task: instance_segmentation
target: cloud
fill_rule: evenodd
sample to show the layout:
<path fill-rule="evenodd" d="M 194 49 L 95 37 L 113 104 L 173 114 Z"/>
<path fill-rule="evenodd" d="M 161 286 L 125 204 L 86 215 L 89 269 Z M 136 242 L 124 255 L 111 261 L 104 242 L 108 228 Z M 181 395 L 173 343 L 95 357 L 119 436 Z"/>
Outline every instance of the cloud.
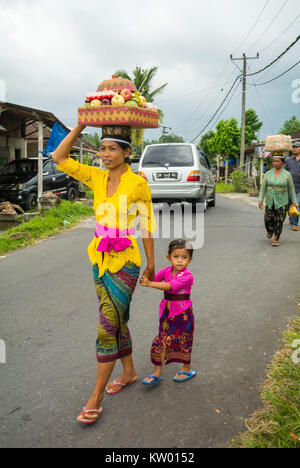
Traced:
<path fill-rule="evenodd" d="M 7 83 L 7 100 L 17 103 L 52 111 L 68 125 L 75 125 L 77 108 L 82 103 L 86 93 L 95 90 L 99 83 L 118 69 L 132 70 L 138 65 L 146 68 L 154 65 L 160 67 L 153 86 L 168 82 L 167 90 L 157 99 L 165 114 L 165 124 L 179 130 L 187 138 L 204 125 L 214 113 L 238 72 L 229 60 L 230 54 L 234 52 L 238 55 L 249 49 L 256 39 L 264 35 L 255 47 L 248 52 L 251 56 L 271 44 L 299 13 L 299 0 L 290 0 L 270 29 L 266 28 L 282 4 L 282 0 L 272 0 L 243 46 L 239 48 L 257 19 L 264 4 L 259 0 L 226 0 L 179 0 L 134 0 L 107 2 L 96 0 L 67 0 L 63 2 L 56 0 L 14 0 L 9 2 L 0 0 L 1 13 L 0 52 L 1 66 L 0 77 Z M 278 130 L 283 121 L 299 111 L 291 98 L 292 92 L 291 83 L 300 76 L 300 71 L 295 69 L 291 74 L 269 86 L 260 88 L 260 99 L 254 87 L 248 87 L 248 105 L 258 110 L 260 117 L 265 123 L 264 131 Z M 298 35 L 299 23 L 295 23 L 275 44 L 262 53 L 260 60 L 249 63 L 253 71 L 262 67 L 274 59 Z M 297 61 L 299 50 L 299 45 L 265 77 L 272 78 Z M 240 121 L 241 105 L 238 94 L 224 113 L 223 117 L 237 117 Z M 151 138 L 155 132 L 150 131 L 145 136 Z"/>

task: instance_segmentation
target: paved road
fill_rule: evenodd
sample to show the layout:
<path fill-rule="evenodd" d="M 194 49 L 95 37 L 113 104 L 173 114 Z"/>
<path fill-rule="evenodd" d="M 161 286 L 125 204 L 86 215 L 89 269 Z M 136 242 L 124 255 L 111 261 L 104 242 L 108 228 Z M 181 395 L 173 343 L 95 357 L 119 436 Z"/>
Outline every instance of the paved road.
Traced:
<path fill-rule="evenodd" d="M 93 237 L 93 225 L 86 223 L 68 232 L 0 259 L 1 295 L 0 338 L 5 340 L 7 347 L 7 365 L 0 365 L 0 447 L 149 447 L 158 448 L 227 447 L 232 437 L 244 429 L 244 419 L 260 406 L 258 386 L 262 380 L 265 369 L 278 345 L 281 330 L 296 314 L 295 297 L 299 292 L 299 269 L 300 233 L 292 233 L 286 225 L 280 249 L 271 248 L 269 242 L 265 240 L 262 212 L 244 202 L 219 198 L 216 209 L 209 209 L 205 218 L 205 246 L 197 252 L 191 268 L 197 278 L 193 294 L 197 322 L 193 365 L 199 376 L 189 384 L 177 385 L 171 381 L 177 370 L 176 364 L 166 367 L 164 383 L 154 388 L 146 388 L 139 383 L 115 396 L 105 397 L 104 413 L 95 427 L 83 427 L 77 424 L 76 416 L 90 395 L 95 381 L 96 367 L 94 345 L 96 334 L 98 307 L 86 248 Z M 157 330 L 160 293 L 137 287 L 132 308 L 131 329 L 135 345 L 135 361 L 139 377 L 145 377 L 152 369 L 149 359 L 149 347 Z M 168 241 L 161 240 L 156 242 L 157 254 L 157 268 L 163 267 Z M 120 367 L 119 363 L 113 375 L 119 377 Z"/>

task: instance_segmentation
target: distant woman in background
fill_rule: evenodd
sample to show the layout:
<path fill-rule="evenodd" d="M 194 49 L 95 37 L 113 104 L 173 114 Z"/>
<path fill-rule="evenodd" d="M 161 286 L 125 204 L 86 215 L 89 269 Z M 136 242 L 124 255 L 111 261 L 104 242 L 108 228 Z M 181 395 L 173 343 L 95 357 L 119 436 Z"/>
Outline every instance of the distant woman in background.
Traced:
<path fill-rule="evenodd" d="M 291 174 L 286 170 L 284 168 L 285 159 L 283 155 L 279 154 L 275 154 L 273 157 L 273 169 L 269 171 L 265 174 L 260 192 L 259 203 L 259 208 L 263 210 L 264 208 L 264 201 L 266 201 L 265 216 L 265 223 L 268 239 L 273 239 L 272 244 L 273 247 L 278 247 L 283 228 L 283 224 L 286 218 L 289 202 L 289 198 L 292 202 L 293 206 L 298 207 L 297 199 L 293 180 Z"/>

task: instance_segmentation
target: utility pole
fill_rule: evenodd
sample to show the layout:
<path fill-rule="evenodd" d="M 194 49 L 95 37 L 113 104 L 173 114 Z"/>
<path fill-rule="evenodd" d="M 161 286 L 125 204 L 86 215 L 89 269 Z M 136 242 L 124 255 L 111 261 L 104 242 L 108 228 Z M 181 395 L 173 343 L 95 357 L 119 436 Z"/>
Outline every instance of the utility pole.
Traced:
<path fill-rule="evenodd" d="M 162 140 L 162 143 L 164 143 L 164 136 L 168 134 L 169 133 L 165 131 L 168 130 L 172 130 L 172 128 L 164 126 L 160 126 L 162 127 L 158 127 L 163 129 L 161 140 Z"/>
<path fill-rule="evenodd" d="M 41 199 L 43 195 L 43 149 L 44 151 L 43 144 L 43 124 L 41 120 L 39 120 L 38 123 L 38 210 L 41 210 Z"/>
<path fill-rule="evenodd" d="M 243 58 L 233 58 L 232 54 L 230 57 L 232 61 L 238 61 L 242 60 L 243 62 L 243 83 L 242 106 L 242 114 L 241 135 L 241 141 L 240 158 L 239 169 L 242 169 L 244 165 L 245 161 L 245 137 L 246 115 L 246 102 L 247 80 L 247 60 L 250 60 L 259 59 L 259 52 L 256 57 L 247 57 L 246 54 L 243 54 Z"/>

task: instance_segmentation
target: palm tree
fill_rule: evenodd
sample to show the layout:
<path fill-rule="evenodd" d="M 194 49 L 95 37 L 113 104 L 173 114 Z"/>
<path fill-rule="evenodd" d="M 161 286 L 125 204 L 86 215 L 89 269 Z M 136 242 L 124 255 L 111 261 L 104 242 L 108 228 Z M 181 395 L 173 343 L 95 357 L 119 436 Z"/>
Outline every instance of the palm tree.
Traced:
<path fill-rule="evenodd" d="M 116 72 L 120 77 L 128 79 L 134 83 L 138 91 L 146 98 L 148 103 L 153 103 L 154 99 L 154 96 L 162 92 L 168 83 L 166 83 L 158 88 L 152 91 L 151 88 L 152 81 L 158 70 L 158 67 L 153 67 L 149 69 L 145 69 L 145 70 L 140 67 L 136 67 L 136 68 L 133 72 L 133 76 L 131 76 L 124 70 L 120 70 Z"/>
<path fill-rule="evenodd" d="M 168 83 L 166 83 L 154 90 L 151 89 L 152 81 L 158 70 L 158 67 L 153 67 L 149 69 L 143 69 L 137 66 L 133 71 L 131 77 L 128 72 L 124 70 L 120 70 L 116 72 L 119 76 L 123 78 L 128 79 L 133 82 L 138 92 L 139 92 L 146 98 L 147 102 L 152 103 L 154 102 L 154 97 L 159 94 L 164 90 Z M 142 146 L 144 134 L 144 130 L 140 129 L 132 131 L 133 140 L 134 144 Z M 159 117 L 160 125 L 163 121 L 164 117 L 163 110 L 158 109 Z"/>

